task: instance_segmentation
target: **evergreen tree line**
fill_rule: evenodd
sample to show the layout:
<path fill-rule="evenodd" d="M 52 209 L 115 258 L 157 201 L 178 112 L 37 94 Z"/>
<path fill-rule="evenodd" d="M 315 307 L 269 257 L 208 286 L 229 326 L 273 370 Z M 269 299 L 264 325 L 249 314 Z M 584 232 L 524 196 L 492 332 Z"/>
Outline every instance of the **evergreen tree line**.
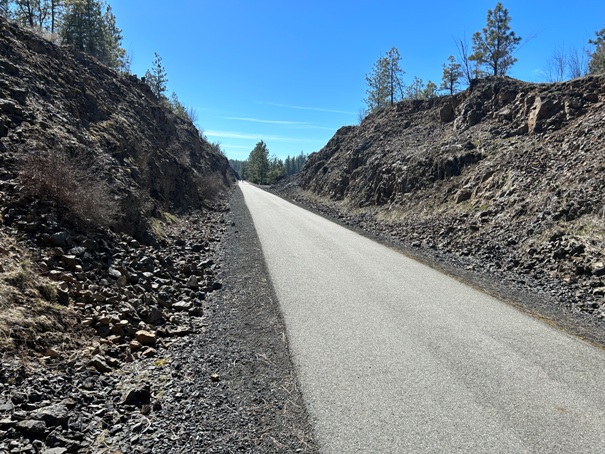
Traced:
<path fill-rule="evenodd" d="M 406 99 L 429 99 L 443 93 L 451 95 L 459 91 L 461 84 L 468 86 L 472 80 L 489 76 L 505 77 L 517 60 L 514 56 L 523 39 L 512 31 L 510 25 L 511 18 L 507 10 L 500 1 L 493 10 L 488 10 L 486 27 L 472 35 L 472 46 L 464 39 L 456 40 L 458 58 L 451 54 L 442 67 L 442 78 L 440 86 L 429 80 L 426 84 L 419 77 L 415 77 L 409 86 L 405 86 L 402 79 L 405 72 L 401 66 L 401 57 L 398 49 L 394 47 L 376 61 L 370 73 L 366 75 L 367 88 L 366 92 L 365 107 L 360 110 L 360 121 L 369 113 Z M 545 76 L 550 83 L 591 74 L 605 73 L 605 28 L 595 33 L 596 37 L 588 41 L 593 49 L 558 49 L 547 61 Z"/>
<path fill-rule="evenodd" d="M 80 51 L 90 54 L 111 68 L 125 72 L 130 71 L 130 57 L 122 47 L 122 33 L 116 24 L 116 19 L 109 5 L 100 0 L 0 0 L 0 14 L 16 22 L 20 25 L 34 30 L 54 41 L 71 46 Z"/>
<path fill-rule="evenodd" d="M 301 170 L 306 162 L 307 156 L 302 152 L 296 156 L 289 156 L 283 161 L 275 156 L 269 156 L 269 151 L 264 141 L 259 141 L 251 152 L 247 160 L 229 160 L 231 167 L 237 172 L 241 179 L 250 181 L 257 184 L 273 184 L 283 177 L 295 174 Z"/>

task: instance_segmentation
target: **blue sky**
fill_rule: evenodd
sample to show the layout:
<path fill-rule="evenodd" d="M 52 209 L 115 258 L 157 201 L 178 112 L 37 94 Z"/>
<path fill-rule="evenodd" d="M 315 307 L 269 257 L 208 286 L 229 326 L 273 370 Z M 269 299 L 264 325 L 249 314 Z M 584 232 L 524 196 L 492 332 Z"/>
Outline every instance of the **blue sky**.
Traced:
<path fill-rule="evenodd" d="M 169 78 L 168 93 L 175 92 L 186 106 L 196 108 L 199 125 L 211 142 L 219 142 L 231 159 L 246 159 L 257 141 L 264 140 L 272 154 L 281 157 L 318 151 L 342 125 L 356 124 L 365 95 L 365 77 L 376 60 L 393 46 L 397 46 L 402 57 L 401 66 L 406 72 L 403 81 L 409 84 L 414 76 L 440 83 L 443 64 L 450 54 L 456 54 L 455 38 L 470 37 L 485 26 L 487 11 L 498 3 L 490 0 L 410 2 L 398 0 L 303 0 L 138 0 L 109 0 L 123 34 L 123 45 L 133 56 L 132 72 L 140 76 L 152 65 L 155 51 L 161 56 Z M 558 1 L 554 0 L 510 0 L 502 2 L 510 12 L 512 29 L 523 38 L 532 37 L 516 54 L 518 61 L 509 74 L 513 77 L 532 82 L 544 81 L 543 72 L 547 59 L 557 47 L 584 47 L 596 31 L 605 27 L 605 0 Z"/>

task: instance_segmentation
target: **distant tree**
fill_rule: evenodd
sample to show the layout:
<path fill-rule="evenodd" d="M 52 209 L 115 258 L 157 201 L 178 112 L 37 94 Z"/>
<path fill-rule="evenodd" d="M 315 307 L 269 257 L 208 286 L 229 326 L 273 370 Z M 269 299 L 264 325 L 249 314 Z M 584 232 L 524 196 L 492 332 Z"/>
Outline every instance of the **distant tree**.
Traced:
<path fill-rule="evenodd" d="M 229 163 L 231 168 L 239 175 L 240 179 L 246 179 L 246 167 L 247 161 L 229 159 Z"/>
<path fill-rule="evenodd" d="M 0 0 L 0 14 L 15 19 L 19 25 L 41 31 L 46 31 L 54 35 L 58 31 L 64 7 L 64 0 Z"/>
<path fill-rule="evenodd" d="M 368 114 L 368 108 L 363 106 L 358 109 L 358 124 L 361 124 Z"/>
<path fill-rule="evenodd" d="M 584 48 L 580 49 L 575 48 L 569 51 L 567 55 L 568 65 L 568 74 L 569 78 L 573 79 L 585 76 L 590 73 L 590 65 L 589 56 L 590 54 L 588 50 Z"/>
<path fill-rule="evenodd" d="M 430 99 L 438 96 L 437 95 L 438 88 L 437 84 L 429 80 L 423 90 L 421 94 L 421 98 L 419 99 Z"/>
<path fill-rule="evenodd" d="M 563 47 L 558 47 L 553 53 L 547 60 L 546 63 L 545 71 L 544 71 L 547 82 L 560 82 L 565 80 L 568 70 L 568 57 Z"/>
<path fill-rule="evenodd" d="M 247 169 L 247 177 L 252 183 L 265 184 L 269 182 L 267 178 L 269 169 L 269 151 L 266 145 L 263 141 L 259 141 L 249 155 Z"/>
<path fill-rule="evenodd" d="M 605 72 L 605 28 L 595 33 L 595 39 L 589 40 L 589 43 L 594 46 L 595 46 L 593 51 L 590 55 L 590 60 L 588 64 L 590 74 L 599 74 Z"/>
<path fill-rule="evenodd" d="M 121 69 L 123 60 L 126 54 L 121 45 L 122 38 L 121 31 L 116 25 L 116 21 L 111 9 L 103 2 L 95 0 L 66 0 L 63 24 L 60 30 L 60 35 L 63 42 L 72 46 L 95 57 L 107 65 L 115 69 Z"/>
<path fill-rule="evenodd" d="M 406 73 L 401 69 L 400 64 L 401 57 L 397 47 L 393 47 L 386 53 L 386 67 L 387 73 L 388 93 L 390 105 L 392 105 L 401 98 L 403 85 L 401 77 Z"/>
<path fill-rule="evenodd" d="M 292 175 L 298 173 L 303 168 L 305 164 L 307 159 L 307 155 L 302 152 L 297 156 L 287 157 L 284 162 L 284 165 L 287 175 Z"/>
<path fill-rule="evenodd" d="M 367 111 L 372 112 L 378 109 L 386 107 L 388 103 L 388 91 L 386 71 L 387 62 L 385 57 L 382 57 L 376 61 L 370 74 L 366 74 L 366 81 L 367 85 L 365 102 L 367 106 Z"/>
<path fill-rule="evenodd" d="M 9 0 L 0 0 L 0 15 L 4 17 L 9 17 L 10 15 Z"/>
<path fill-rule="evenodd" d="M 210 143 L 210 145 L 213 151 L 223 156 L 226 156 L 226 154 L 222 147 L 221 143 L 217 141 L 218 142 L 214 142 Z"/>
<path fill-rule="evenodd" d="M 450 95 L 453 95 L 457 90 L 458 85 L 460 80 L 463 76 L 463 72 L 461 68 L 461 64 L 457 62 L 454 56 L 450 55 L 448 58 L 448 64 L 443 63 L 443 68 L 442 81 L 439 89 L 448 91 Z"/>
<path fill-rule="evenodd" d="M 385 107 L 393 104 L 401 98 L 403 94 L 403 88 L 402 77 L 405 72 L 401 69 L 400 64 L 401 57 L 397 48 L 393 46 L 385 56 L 378 59 L 374 65 L 371 72 L 366 75 L 366 81 L 368 86 L 366 90 L 367 97 L 365 101 L 369 112 Z"/>
<path fill-rule="evenodd" d="M 411 100 L 421 100 L 433 98 L 437 96 L 437 92 L 438 88 L 436 84 L 429 80 L 426 85 L 424 83 L 422 79 L 417 76 L 415 76 L 411 84 L 407 86 L 405 90 L 404 99 Z"/>
<path fill-rule="evenodd" d="M 179 116 L 185 119 L 187 118 L 187 111 L 186 107 L 182 104 L 177 95 L 176 92 L 172 92 L 172 93 L 169 99 L 169 103 L 174 113 Z M 147 80 L 147 75 L 146 77 L 146 82 Z"/>
<path fill-rule="evenodd" d="M 280 179 L 286 176 L 287 174 L 283 161 L 279 159 L 273 155 L 269 161 L 269 168 L 267 174 L 267 183 L 272 184 L 276 183 Z"/>
<path fill-rule="evenodd" d="M 458 52 L 458 60 L 461 66 L 461 70 L 462 74 L 461 79 L 465 85 L 470 85 L 471 81 L 482 76 L 481 66 L 478 62 L 470 59 L 471 53 L 471 47 L 465 35 L 462 39 L 455 41 Z"/>
<path fill-rule="evenodd" d="M 117 26 L 115 15 L 113 13 L 111 7 L 107 4 L 103 19 L 104 28 L 105 52 L 103 60 L 108 66 L 126 73 L 130 71 L 130 58 L 126 52 L 121 46 L 122 38 L 122 32 Z"/>
<path fill-rule="evenodd" d="M 46 12 L 42 3 L 38 0 L 14 0 L 15 11 L 14 15 L 17 22 L 22 26 L 32 28 L 41 28 L 44 21 Z"/>
<path fill-rule="evenodd" d="M 147 70 L 145 74 L 145 81 L 149 86 L 154 94 L 159 98 L 164 97 L 167 88 L 167 84 L 168 80 L 166 71 L 162 64 L 162 60 L 159 54 L 155 52 L 155 58 L 151 69 Z"/>
<path fill-rule="evenodd" d="M 61 22 L 64 10 L 65 5 L 63 0 L 50 0 L 49 6 L 50 8 L 50 23 L 48 29 L 52 35 L 57 33 Z"/>
<path fill-rule="evenodd" d="M 510 30 L 510 17 L 507 9 L 499 1 L 494 10 L 488 10 L 486 27 L 480 32 L 476 32 L 473 36 L 473 54 L 468 57 L 470 61 L 475 61 L 481 66 L 486 65 L 489 69 L 491 74 L 495 76 L 505 76 L 517 59 L 513 56 L 516 49 L 521 41 L 521 37 L 516 36 L 514 32 Z"/>

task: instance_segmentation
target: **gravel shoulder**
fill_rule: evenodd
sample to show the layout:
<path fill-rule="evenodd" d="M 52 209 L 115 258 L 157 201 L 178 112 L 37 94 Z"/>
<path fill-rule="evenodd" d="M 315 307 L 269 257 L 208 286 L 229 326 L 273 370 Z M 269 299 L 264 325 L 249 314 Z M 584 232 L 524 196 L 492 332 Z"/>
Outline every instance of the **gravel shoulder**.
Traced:
<path fill-rule="evenodd" d="M 164 406 L 166 415 L 180 414 L 180 421 L 175 424 L 168 420 L 164 421 L 166 428 L 173 426 L 178 435 L 171 440 L 165 438 L 153 447 L 153 452 L 167 452 L 171 450 L 217 453 L 238 452 L 318 452 L 289 354 L 285 328 L 275 295 L 268 276 L 259 242 L 241 192 L 238 188 L 231 199 L 231 211 L 228 219 L 231 223 L 223 258 L 224 266 L 222 276 L 224 291 L 207 308 L 207 326 L 204 333 L 190 339 L 176 352 L 170 368 L 175 377 L 181 377 L 175 385 L 179 390 L 171 389 L 167 394 L 171 400 Z"/>

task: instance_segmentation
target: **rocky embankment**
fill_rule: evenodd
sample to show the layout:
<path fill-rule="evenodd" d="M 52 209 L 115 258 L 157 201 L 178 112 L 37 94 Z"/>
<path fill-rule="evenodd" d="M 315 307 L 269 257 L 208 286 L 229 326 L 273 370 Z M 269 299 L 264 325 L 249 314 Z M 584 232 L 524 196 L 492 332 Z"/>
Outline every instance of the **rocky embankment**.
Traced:
<path fill-rule="evenodd" d="M 118 236 L 110 246 L 105 238 L 77 238 L 64 231 L 49 236 L 49 246 L 39 252 L 51 278 L 73 286 L 69 305 L 50 308 L 57 312 L 69 312 L 60 319 L 80 321 L 80 326 L 60 343 L 39 333 L 37 349 L 50 340 L 44 356 L 15 357 L 5 354 L 0 361 L 0 452 L 55 454 L 77 452 L 85 453 L 248 452 L 318 452 L 288 352 L 283 322 L 270 284 L 254 228 L 240 192 L 233 196 L 232 209 L 183 217 L 166 226 L 164 236 L 157 246 L 144 246 L 129 236 Z M 79 269 L 92 264 L 89 272 Z M 2 261 L 10 269 L 10 259 Z"/>
<path fill-rule="evenodd" d="M 0 18 L 0 291 L 0 453 L 201 452 L 314 452 L 311 433 L 289 359 L 281 322 L 258 250 L 245 249 L 256 241 L 251 222 L 238 243 L 235 212 L 229 209 L 233 178 L 226 158 L 202 137 L 191 122 L 178 116 L 137 77 L 116 73 L 83 54 L 53 44 Z"/>
<path fill-rule="evenodd" d="M 134 237 L 143 242 L 153 241 L 151 218 L 161 218 L 161 212 L 210 206 L 214 198 L 233 181 L 227 159 L 202 137 L 190 121 L 175 114 L 165 100 L 157 98 L 148 86 L 135 76 L 115 72 L 86 55 L 51 43 L 0 18 L 0 71 L 3 77 L 0 83 L 0 197 L 5 218 L 12 204 L 29 204 L 32 215 L 49 212 L 48 202 L 53 203 L 55 218 L 69 212 L 72 221 L 92 220 Z"/>
<path fill-rule="evenodd" d="M 524 306 L 549 318 L 568 317 L 582 335 L 581 324 L 602 327 L 605 314 L 605 222 L 602 189 L 605 185 L 605 165 L 602 161 L 605 93 L 605 77 L 589 77 L 559 84 L 531 84 L 509 79 L 489 79 L 476 82 L 465 92 L 428 101 L 403 102 L 367 117 L 360 126 L 342 128 L 321 151 L 312 154 L 297 181 L 283 183 L 279 192 L 343 222 L 400 245 L 411 252 L 467 273 L 485 276 L 484 282 L 506 283 L 509 289 L 526 293 Z M 590 330 L 589 338 L 602 341 L 597 331 Z M 544 300 L 539 311 L 530 301 Z M 504 289 L 499 294 L 505 296 L 511 292 Z"/>

